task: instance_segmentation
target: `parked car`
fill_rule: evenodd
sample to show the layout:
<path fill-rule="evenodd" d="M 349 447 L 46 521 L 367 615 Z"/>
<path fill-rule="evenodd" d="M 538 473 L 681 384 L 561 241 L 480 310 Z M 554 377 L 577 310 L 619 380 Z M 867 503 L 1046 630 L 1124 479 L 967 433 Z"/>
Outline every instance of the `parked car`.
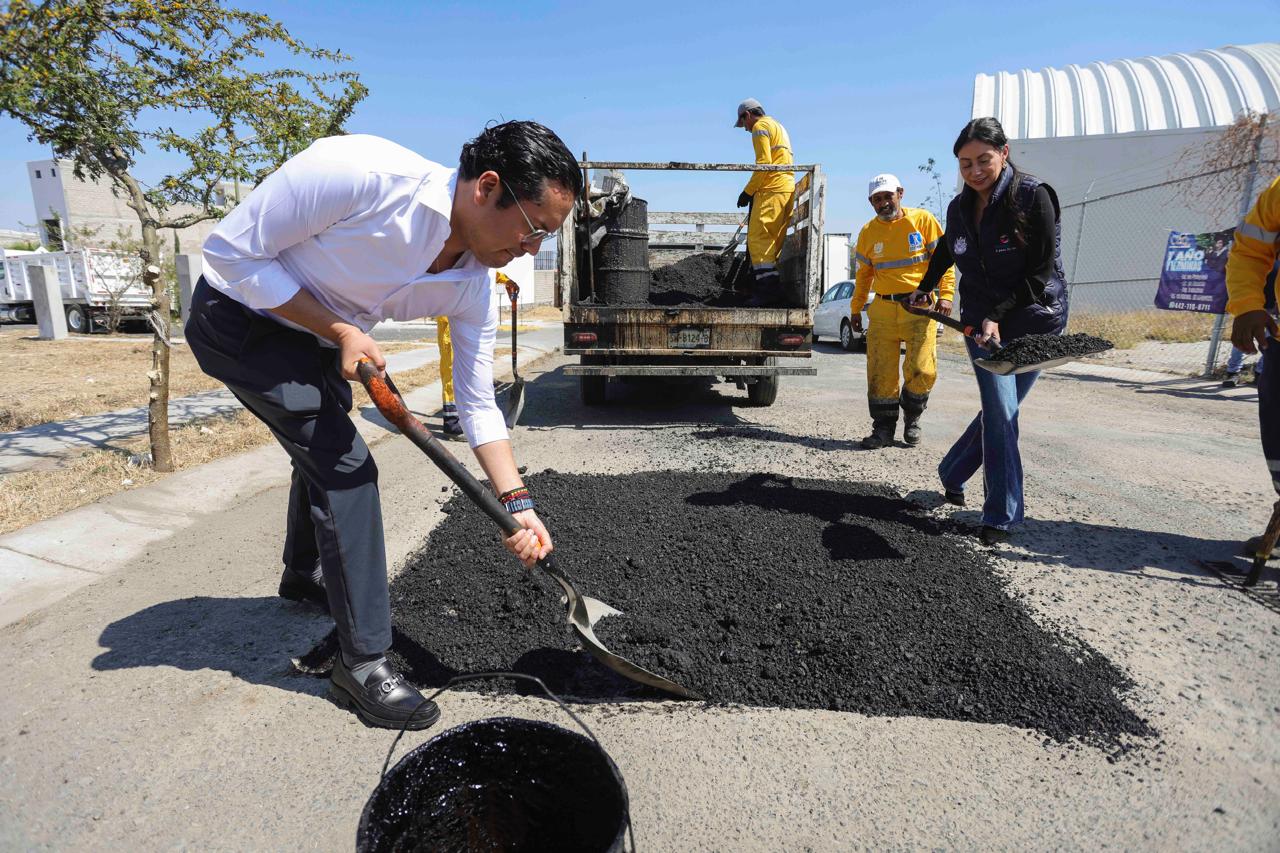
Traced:
<path fill-rule="evenodd" d="M 855 281 L 847 280 L 838 283 L 827 290 L 814 310 L 813 340 L 816 344 L 821 337 L 837 340 L 846 351 L 865 348 L 865 332 L 855 331 L 850 320 L 850 304 L 855 285 Z M 865 306 L 862 313 L 862 326 L 864 330 L 869 326 Z M 872 293 L 869 303 L 874 297 Z"/>

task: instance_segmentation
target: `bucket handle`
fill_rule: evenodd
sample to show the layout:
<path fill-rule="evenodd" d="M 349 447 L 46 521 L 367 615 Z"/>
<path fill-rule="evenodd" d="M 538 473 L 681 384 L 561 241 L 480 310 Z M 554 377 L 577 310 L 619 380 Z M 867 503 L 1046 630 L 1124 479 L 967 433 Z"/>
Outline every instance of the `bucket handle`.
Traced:
<path fill-rule="evenodd" d="M 607 756 L 609 755 L 593 732 L 579 716 L 573 712 L 559 696 L 549 689 L 541 678 L 523 673 L 497 671 L 457 675 L 450 678 L 448 682 L 423 699 L 415 708 L 413 713 L 459 683 L 478 680 L 506 678 L 533 682 L 569 716 L 581 728 L 600 751 Z M 622 793 L 624 811 L 632 853 L 636 853 L 636 848 L 629 806 L 629 797 L 624 778 L 610 759 L 609 764 L 610 770 Z M 405 734 L 413 715 L 410 714 L 389 747 L 380 775 L 380 780 L 385 778 L 396 747 Z"/>

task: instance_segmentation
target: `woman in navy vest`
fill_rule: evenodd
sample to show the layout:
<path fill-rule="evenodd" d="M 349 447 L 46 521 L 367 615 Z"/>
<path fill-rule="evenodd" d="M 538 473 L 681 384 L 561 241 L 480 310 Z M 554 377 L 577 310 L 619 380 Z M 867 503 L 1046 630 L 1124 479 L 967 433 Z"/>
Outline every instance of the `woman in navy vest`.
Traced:
<path fill-rule="evenodd" d="M 981 331 L 965 341 L 972 359 L 988 353 L 982 343 L 1007 343 L 1027 334 L 1061 334 L 1068 320 L 1067 294 L 1060 254 L 1059 204 L 1052 187 L 1018 170 L 1010 160 L 1007 136 L 995 117 L 973 119 L 962 130 L 953 147 L 965 186 L 949 205 L 944 238 L 935 251 L 921 285 L 911 298 L 916 305 L 925 305 L 944 272 L 954 264 L 958 269 L 961 321 Z M 989 546 L 1008 540 L 1010 529 L 1024 518 L 1023 474 L 1018 445 L 1018 407 L 1038 377 L 1038 372 L 1004 376 L 975 368 L 982 410 L 942 460 L 938 470 L 948 503 L 965 504 L 965 483 L 982 467 L 985 491 L 980 539 Z"/>

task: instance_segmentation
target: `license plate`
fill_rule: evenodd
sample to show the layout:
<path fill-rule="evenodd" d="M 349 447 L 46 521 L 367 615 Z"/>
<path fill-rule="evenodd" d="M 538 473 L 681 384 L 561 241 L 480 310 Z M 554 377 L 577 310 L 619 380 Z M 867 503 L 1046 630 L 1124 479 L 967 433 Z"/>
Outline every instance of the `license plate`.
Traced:
<path fill-rule="evenodd" d="M 685 327 L 669 331 L 669 347 L 679 349 L 709 348 L 710 344 L 710 327 Z"/>

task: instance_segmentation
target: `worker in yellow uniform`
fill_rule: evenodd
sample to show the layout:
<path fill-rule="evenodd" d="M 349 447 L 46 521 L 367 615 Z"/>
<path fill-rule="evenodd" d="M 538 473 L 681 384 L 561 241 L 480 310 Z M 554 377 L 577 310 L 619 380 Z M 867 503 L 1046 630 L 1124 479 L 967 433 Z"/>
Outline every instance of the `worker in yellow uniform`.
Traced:
<path fill-rule="evenodd" d="M 867 308 L 868 320 L 866 362 L 869 406 L 873 432 L 861 441 L 864 448 L 877 449 L 893 443 L 900 408 L 904 416 L 904 443 L 914 447 L 921 439 L 920 421 L 937 376 L 936 347 L 937 322 L 905 311 L 903 300 L 919 286 L 944 229 L 928 210 L 902 207 L 903 188 L 895 176 L 881 173 L 870 182 L 867 196 L 876 216 L 861 228 L 855 247 L 856 285 L 850 306 L 853 329 L 862 331 L 861 313 L 873 289 L 877 297 Z M 948 270 L 939 284 L 936 310 L 949 315 L 955 291 L 954 272 Z M 905 356 L 901 365 L 901 389 L 899 379 L 899 345 L 905 342 Z"/>
<path fill-rule="evenodd" d="M 754 273 L 755 291 L 748 304 L 753 307 L 779 306 L 783 300 L 783 290 L 777 264 L 792 211 L 795 188 L 794 172 L 785 171 L 754 172 L 738 199 L 737 207 L 750 207 L 747 237 L 747 249 Z M 749 97 L 738 105 L 736 127 L 744 128 L 751 135 L 756 165 L 789 165 L 794 162 L 789 137 L 784 127 L 775 119 L 767 115 L 758 100 Z"/>
<path fill-rule="evenodd" d="M 440 356 L 439 369 L 442 387 L 443 415 L 443 431 L 450 435 L 462 435 L 463 432 L 454 395 L 453 378 L 453 355 L 449 327 L 448 316 L 440 316 L 435 318 L 437 330 L 437 339 Z"/>
<path fill-rule="evenodd" d="M 1259 413 L 1261 440 L 1273 485 L 1280 495 L 1280 351 L 1277 347 L 1277 322 L 1266 309 L 1266 282 L 1280 254 L 1280 176 L 1260 196 L 1254 206 L 1235 230 L 1226 268 L 1226 281 L 1229 299 L 1226 308 L 1233 316 L 1232 343 L 1245 353 L 1261 352 L 1261 375 L 1258 381 Z"/>

